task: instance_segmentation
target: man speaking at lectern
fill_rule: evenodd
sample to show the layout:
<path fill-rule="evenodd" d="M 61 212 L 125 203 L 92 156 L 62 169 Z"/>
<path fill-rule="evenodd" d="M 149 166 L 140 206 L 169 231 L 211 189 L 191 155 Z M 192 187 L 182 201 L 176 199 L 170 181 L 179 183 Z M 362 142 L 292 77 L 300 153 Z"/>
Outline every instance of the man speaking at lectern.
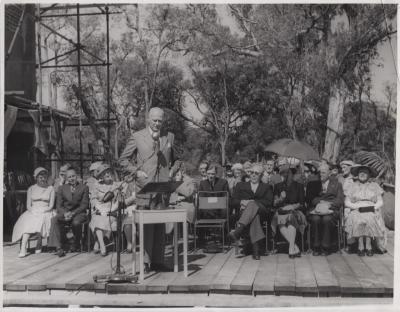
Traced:
<path fill-rule="evenodd" d="M 148 116 L 147 128 L 143 129 L 132 134 L 127 143 L 125 148 L 120 157 L 119 161 L 124 171 L 133 177 L 136 189 L 136 195 L 148 182 L 165 182 L 169 181 L 169 172 L 172 162 L 172 149 L 174 141 L 174 136 L 171 132 L 165 133 L 161 129 L 164 119 L 164 111 L 156 106 L 150 109 Z M 166 270 L 164 263 L 165 239 L 165 224 L 146 224 L 144 227 L 145 271 L 151 270 L 161 271 Z M 153 196 L 151 200 L 149 195 L 142 195 L 140 194 L 136 196 L 136 202 L 138 209 L 165 209 L 161 196 Z"/>

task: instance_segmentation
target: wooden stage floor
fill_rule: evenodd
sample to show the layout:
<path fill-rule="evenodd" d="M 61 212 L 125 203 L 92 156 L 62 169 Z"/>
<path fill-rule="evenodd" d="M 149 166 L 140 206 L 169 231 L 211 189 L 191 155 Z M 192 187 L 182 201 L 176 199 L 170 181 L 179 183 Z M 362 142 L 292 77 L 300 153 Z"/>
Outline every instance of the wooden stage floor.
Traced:
<path fill-rule="evenodd" d="M 250 256 L 235 255 L 233 248 L 226 253 L 212 254 L 201 253 L 189 254 L 189 277 L 184 279 L 183 272 L 151 272 L 145 276 L 144 282 L 136 284 L 116 284 L 94 283 L 92 275 L 112 273 L 111 267 L 116 265 L 116 253 L 104 257 L 90 253 L 68 253 L 66 257 L 60 258 L 50 253 L 32 255 L 21 259 L 17 258 L 18 246 L 4 246 L 3 251 L 4 272 L 3 281 L 3 289 L 7 292 L 29 292 L 34 299 L 34 291 L 61 290 L 74 292 L 79 291 L 114 294 L 141 293 L 195 293 L 218 294 L 273 295 L 286 295 L 324 297 L 393 297 L 394 250 L 393 231 L 389 238 L 388 253 L 371 257 L 359 257 L 355 254 L 337 253 L 324 257 L 317 257 L 307 254 L 295 259 L 289 259 L 286 253 L 262 256 L 260 261 L 253 260 Z M 122 254 L 122 263 L 127 272 L 131 274 L 131 254 Z M 171 248 L 168 248 L 166 256 L 168 263 L 172 266 Z"/>

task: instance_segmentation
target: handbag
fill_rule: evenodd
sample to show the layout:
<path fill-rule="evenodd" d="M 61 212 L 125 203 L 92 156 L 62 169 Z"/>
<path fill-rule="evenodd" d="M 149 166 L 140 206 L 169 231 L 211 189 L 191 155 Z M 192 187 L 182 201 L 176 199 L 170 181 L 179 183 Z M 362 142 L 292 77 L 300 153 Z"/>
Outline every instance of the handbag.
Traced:
<path fill-rule="evenodd" d="M 364 207 L 361 207 L 358 209 L 360 213 L 373 212 L 375 212 L 375 207 L 373 206 L 368 206 Z"/>

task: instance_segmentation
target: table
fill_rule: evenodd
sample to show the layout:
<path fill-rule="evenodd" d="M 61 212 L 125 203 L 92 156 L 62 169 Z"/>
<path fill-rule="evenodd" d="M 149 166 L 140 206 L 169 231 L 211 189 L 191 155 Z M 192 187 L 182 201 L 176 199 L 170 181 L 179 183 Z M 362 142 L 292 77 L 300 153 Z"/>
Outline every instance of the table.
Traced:
<path fill-rule="evenodd" d="M 136 224 L 139 224 L 139 262 L 140 260 L 139 266 L 140 270 L 139 275 L 139 281 L 144 281 L 144 224 L 167 223 L 174 223 L 174 238 L 173 242 L 174 248 L 174 272 L 178 272 L 178 223 L 182 223 L 183 227 L 183 250 L 184 272 L 184 276 L 188 277 L 187 266 L 187 258 L 188 248 L 187 244 L 188 240 L 187 234 L 187 213 L 186 209 L 167 209 L 163 210 L 137 210 L 133 211 L 132 234 L 132 245 L 133 255 L 132 272 L 136 275 Z"/>

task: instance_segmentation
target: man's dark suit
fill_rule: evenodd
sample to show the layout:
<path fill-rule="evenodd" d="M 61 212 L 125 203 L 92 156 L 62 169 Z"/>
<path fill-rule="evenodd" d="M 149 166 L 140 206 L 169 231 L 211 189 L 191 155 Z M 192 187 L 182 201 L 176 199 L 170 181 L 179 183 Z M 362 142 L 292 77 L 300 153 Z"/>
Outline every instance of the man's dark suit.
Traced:
<path fill-rule="evenodd" d="M 147 174 L 148 178 L 137 178 L 135 182 L 136 194 L 142 189 L 144 185 L 150 182 L 164 182 L 169 181 L 169 170 L 173 161 L 173 153 L 174 135 L 168 131 L 168 133 L 161 131 L 158 143 L 152 137 L 148 127 L 133 134 L 128 141 L 126 146 L 119 159 L 121 166 L 127 173 L 134 174 L 139 170 L 143 171 Z M 145 263 L 164 264 L 165 242 L 165 224 L 146 224 L 144 227 L 144 235 Z M 137 195 L 136 202 L 138 209 L 158 209 L 163 208 L 159 197 L 157 196 L 150 201 L 150 195 Z"/>
<path fill-rule="evenodd" d="M 222 192 L 224 191 L 229 192 L 229 186 L 227 180 L 224 180 L 226 179 L 216 177 L 214 182 L 212 185 L 211 182 L 208 180 L 209 179 L 200 181 L 200 183 L 198 191 L 207 192 L 216 192 L 220 191 Z"/>
<path fill-rule="evenodd" d="M 321 247 L 327 250 L 331 247 L 331 232 L 333 228 L 335 220 L 339 217 L 340 209 L 343 205 L 344 201 L 343 189 L 341 184 L 336 177 L 330 177 L 329 180 L 326 192 L 321 191 L 319 195 L 312 200 L 312 209 L 314 209 L 316 205 L 322 201 L 326 201 L 332 203 L 330 208 L 334 212 L 332 214 L 320 216 L 321 215 L 310 215 L 311 227 L 313 235 L 313 245 L 315 249 Z"/>
<path fill-rule="evenodd" d="M 50 232 L 48 246 L 52 247 L 61 248 L 65 238 L 64 223 L 71 223 L 75 241 L 75 247 L 78 247 L 81 237 L 81 224 L 87 220 L 87 215 L 86 213 L 89 206 L 89 191 L 87 186 L 82 184 L 77 184 L 73 193 L 71 191 L 71 185 L 65 184 L 60 186 L 56 195 L 56 215 L 52 219 Z M 69 221 L 65 221 L 64 214 L 67 212 L 72 212 L 74 217 Z"/>
<path fill-rule="evenodd" d="M 251 241 L 253 244 L 265 237 L 264 233 L 261 226 L 261 220 L 266 220 L 273 204 L 273 191 L 270 185 L 260 182 L 255 193 L 252 191 L 250 182 L 239 182 L 236 186 L 232 199 L 232 205 L 237 212 L 240 208 L 240 202 L 243 200 L 251 200 L 247 205 L 247 206 L 242 212 L 238 222 L 246 226 L 250 225 L 249 232 Z"/>

